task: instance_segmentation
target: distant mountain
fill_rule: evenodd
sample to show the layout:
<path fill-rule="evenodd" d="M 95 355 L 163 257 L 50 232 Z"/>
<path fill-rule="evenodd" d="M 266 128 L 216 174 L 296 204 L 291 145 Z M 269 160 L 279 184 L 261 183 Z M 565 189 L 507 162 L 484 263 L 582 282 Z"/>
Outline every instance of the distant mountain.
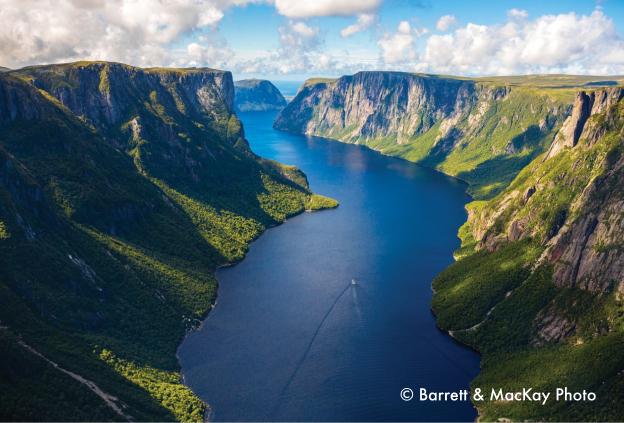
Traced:
<path fill-rule="evenodd" d="M 460 178 L 471 184 L 470 193 L 477 198 L 490 197 L 503 189 L 530 160 L 545 149 L 564 119 L 574 95 L 568 94 L 569 100 L 557 92 L 555 96 L 546 89 L 536 91 L 535 87 L 512 86 L 495 82 L 397 72 L 360 72 L 352 76 L 346 76 L 336 79 L 313 79 L 306 82 L 297 95 L 279 115 L 274 124 L 277 129 L 337 139 L 345 142 L 362 144 L 387 154 L 402 157 Z"/>
<path fill-rule="evenodd" d="M 624 141 L 624 91 L 621 77 L 546 75 L 468 79 L 392 72 L 362 72 L 348 77 L 308 80 L 298 94 L 278 116 L 274 125 L 279 129 L 367 145 L 386 154 L 400 156 L 466 180 L 476 201 L 467 204 L 468 220 L 458 233 L 462 241 L 456 262 L 435 278 L 432 307 L 440 327 L 482 354 L 481 373 L 471 385 L 486 393 L 486 401 L 476 402 L 480 420 L 587 421 L 620 421 L 624 413 L 621 395 L 624 390 Z M 492 389 L 514 392 L 526 388 L 553 393 L 564 387 L 573 392 L 595 391 L 595 401 L 551 400 L 546 404 L 500 401 L 487 397 Z"/>
<path fill-rule="evenodd" d="M 30 67 L 0 74 L 0 375 L 0 420 L 97 420 L 202 421 L 206 405 L 181 383 L 175 349 L 187 331 L 196 327 L 214 303 L 216 293 L 215 268 L 242 258 L 250 242 L 266 228 L 306 209 L 335 205 L 310 194 L 305 175 L 295 168 L 259 158 L 250 151 L 240 122 L 233 112 L 234 88 L 231 73 L 212 69 L 143 69 L 116 63 L 82 62 L 68 64 Z"/>
<path fill-rule="evenodd" d="M 11 70 L 11 69 L 6 67 L 0 66 L 0 72 L 6 72 Z"/>
<path fill-rule="evenodd" d="M 576 90 L 570 87 L 624 80 L 620 77 L 575 76 L 561 75 L 478 78 L 474 79 L 396 72 L 361 72 L 336 79 L 318 78 L 307 80 L 294 99 L 280 112 L 274 124 L 277 129 L 332 138 L 345 142 L 362 144 L 386 154 L 401 157 L 461 178 L 470 184 L 470 193 L 476 198 L 489 198 L 501 191 L 531 159 L 545 150 L 570 111 Z"/>
<path fill-rule="evenodd" d="M 280 110 L 286 106 L 287 102 L 279 91 L 270 81 L 255 79 L 248 79 L 246 80 L 235 81 L 235 108 L 239 111 L 257 111 Z"/>

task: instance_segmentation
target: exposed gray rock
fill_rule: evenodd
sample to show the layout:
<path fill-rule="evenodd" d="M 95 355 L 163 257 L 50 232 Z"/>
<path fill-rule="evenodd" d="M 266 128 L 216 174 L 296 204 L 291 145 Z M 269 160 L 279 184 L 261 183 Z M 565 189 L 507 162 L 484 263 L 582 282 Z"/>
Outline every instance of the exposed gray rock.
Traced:
<path fill-rule="evenodd" d="M 571 321 L 551 308 L 551 306 L 541 311 L 535 319 L 534 325 L 537 330 L 536 336 L 532 343 L 536 346 L 541 346 L 550 343 L 560 342 L 574 333 L 576 327 L 575 323 Z"/>
<path fill-rule="evenodd" d="M 441 128 L 440 142 L 448 146 L 449 141 L 457 138 L 452 129 L 459 116 L 466 114 L 484 96 L 488 98 L 499 98 L 505 95 L 505 90 L 495 89 L 480 92 L 473 81 L 427 76 L 398 72 L 360 72 L 350 76 L 344 76 L 336 80 L 309 83 L 303 86 L 295 98 L 277 117 L 274 126 L 278 129 L 299 133 L 331 136 L 346 142 L 364 143 L 369 139 L 393 136 L 400 145 L 414 136 L 425 132 L 438 122 L 447 121 Z"/>
<path fill-rule="evenodd" d="M 526 236 L 526 226 L 528 219 L 520 219 L 512 221 L 509 226 L 507 234 L 507 239 L 510 241 L 516 241 L 521 239 Z"/>
<path fill-rule="evenodd" d="M 547 257 L 555 266 L 554 277 L 555 283 L 560 286 L 576 286 L 594 292 L 608 292 L 613 290 L 624 291 L 624 189 L 624 157 L 618 162 L 608 174 L 594 180 L 585 190 L 575 206 L 579 212 L 577 217 L 563 227 L 557 237 L 552 240 L 547 251 Z"/>
<path fill-rule="evenodd" d="M 65 106 L 78 116 L 82 116 L 95 126 L 101 128 L 112 125 L 119 125 L 135 104 L 143 104 L 146 94 L 150 94 L 156 102 L 175 101 L 178 108 L 185 114 L 197 114 L 211 116 L 222 111 L 224 106 L 229 113 L 233 110 L 234 90 L 231 72 L 203 68 L 175 69 L 143 69 L 117 63 L 97 62 L 90 62 L 83 65 L 76 64 L 27 67 L 14 72 L 29 76 L 35 86 L 46 91 L 55 97 Z"/>
<path fill-rule="evenodd" d="M 616 103 L 624 96 L 624 90 L 621 88 L 611 88 L 589 93 L 582 91 L 578 93 L 573 105 L 572 113 L 566 120 L 557 135 L 547 154 L 546 159 L 551 158 L 565 148 L 571 148 L 575 146 L 581 138 L 587 138 L 590 145 L 604 133 L 597 130 L 597 126 L 593 125 L 588 121 L 591 116 L 604 112 L 607 108 Z"/>

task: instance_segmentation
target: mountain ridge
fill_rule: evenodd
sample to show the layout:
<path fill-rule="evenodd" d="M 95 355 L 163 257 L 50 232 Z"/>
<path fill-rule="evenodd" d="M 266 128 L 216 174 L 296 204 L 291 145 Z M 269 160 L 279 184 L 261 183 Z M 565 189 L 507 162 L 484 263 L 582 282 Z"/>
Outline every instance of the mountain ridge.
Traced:
<path fill-rule="evenodd" d="M 348 142 L 362 144 L 388 155 L 398 156 L 441 171 L 464 180 L 470 184 L 469 192 L 476 198 L 489 198 L 501 191 L 515 176 L 517 172 L 545 149 L 571 109 L 574 91 L 568 88 L 538 89 L 528 86 L 497 84 L 467 79 L 393 72 L 371 72 L 362 72 L 330 81 L 323 80 L 304 83 L 298 94 L 278 116 L 274 125 L 277 129 L 326 137 Z"/>
<path fill-rule="evenodd" d="M 144 69 L 108 62 L 80 62 L 68 64 L 31 67 L 0 74 L 0 292 L 0 349 L 3 392 L 0 415 L 4 420 L 119 420 L 120 412 L 136 420 L 202 420 L 206 407 L 181 381 L 175 351 L 185 332 L 196 328 L 215 302 L 216 286 L 214 271 L 218 266 L 240 260 L 253 240 L 266 228 L 305 210 L 329 206 L 309 191 L 305 175 L 298 169 L 260 158 L 249 149 L 241 123 L 233 112 L 234 87 L 230 72 L 193 69 Z M 117 408 L 111 406 L 98 392 L 105 394 Z M 75 379 L 61 368 L 79 376 Z"/>

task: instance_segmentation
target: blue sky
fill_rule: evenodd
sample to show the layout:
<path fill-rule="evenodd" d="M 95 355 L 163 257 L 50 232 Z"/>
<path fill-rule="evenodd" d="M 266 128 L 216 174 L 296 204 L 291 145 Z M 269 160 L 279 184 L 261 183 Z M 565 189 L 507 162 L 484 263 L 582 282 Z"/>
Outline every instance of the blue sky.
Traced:
<path fill-rule="evenodd" d="M 260 77 L 285 80 L 299 80 L 312 76 L 333 76 L 369 69 L 382 69 L 467 75 L 558 73 L 624 74 L 624 0 L 511 1 L 405 0 L 21 0 L 2 0 L 0 11 L 0 65 L 16 67 L 32 64 L 88 59 L 111 60 L 142 66 L 206 66 L 231 70 L 238 77 Z"/>
<path fill-rule="evenodd" d="M 580 16 L 591 15 L 595 10 L 600 10 L 615 23 L 618 35 L 622 35 L 621 28 L 624 23 L 624 1 L 604 1 L 600 2 L 583 0 L 553 1 L 522 1 L 506 0 L 473 2 L 456 0 L 432 1 L 389 0 L 384 2 L 376 12 L 376 23 L 369 29 L 345 38 L 340 35 L 340 30 L 355 22 L 357 18 L 353 16 L 334 16 L 309 18 L 303 21 L 311 27 L 318 27 L 323 50 L 339 57 L 346 51 L 350 51 L 361 60 L 362 67 L 384 68 L 384 64 L 379 61 L 379 53 L 378 39 L 385 34 L 395 31 L 400 22 L 406 20 L 414 28 L 426 28 L 433 34 L 444 33 L 436 29 L 436 24 L 441 17 L 447 15 L 454 16 L 456 21 L 455 28 L 471 23 L 482 25 L 501 25 L 508 19 L 508 12 L 513 9 L 526 11 L 529 19 L 537 19 L 545 15 L 557 15 L 574 13 Z M 261 5 L 257 4 L 233 9 L 224 16 L 220 26 L 220 31 L 231 47 L 242 55 L 251 55 L 263 50 L 275 50 L 280 48 L 278 28 L 288 24 L 290 19 L 280 15 L 272 5 Z M 300 79 L 314 75 L 323 75 L 330 76 L 341 73 L 328 69 L 324 71 L 302 72 L 295 72 L 288 74 L 271 74 L 270 77 L 281 79 Z M 268 76 L 264 72 L 240 73 L 240 77 L 251 76 L 261 77 Z"/>
<path fill-rule="evenodd" d="M 460 22 L 472 22 L 488 25 L 499 23 L 505 20 L 508 10 L 515 8 L 526 10 L 533 17 L 549 14 L 559 14 L 573 11 L 580 14 L 589 14 L 597 7 L 597 2 L 580 0 L 558 1 L 514 1 L 507 0 L 474 2 L 457 0 L 435 1 L 390 0 L 383 3 L 379 11 L 379 22 L 382 30 L 392 31 L 401 20 L 410 20 L 424 27 L 434 28 L 437 21 L 441 16 L 449 14 L 456 16 Z M 276 29 L 287 22 L 289 18 L 279 15 L 273 6 L 265 4 L 254 4 L 243 7 L 230 9 L 221 22 L 221 32 L 235 50 L 277 48 L 279 43 Z M 354 17 L 314 17 L 307 21 L 313 25 L 320 26 L 325 33 L 328 48 L 340 49 L 354 46 L 369 47 L 372 41 L 369 33 L 361 33 L 347 40 L 340 37 L 340 30 L 354 21 Z M 606 14 L 620 22 L 624 17 L 624 1 L 611 0 L 600 3 Z"/>

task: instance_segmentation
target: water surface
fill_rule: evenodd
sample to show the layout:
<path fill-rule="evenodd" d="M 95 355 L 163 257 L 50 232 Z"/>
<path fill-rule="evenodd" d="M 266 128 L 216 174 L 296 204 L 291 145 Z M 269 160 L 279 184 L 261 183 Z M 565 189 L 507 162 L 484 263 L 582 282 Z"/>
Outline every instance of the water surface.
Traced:
<path fill-rule="evenodd" d="M 300 215 L 268 231 L 253 243 L 246 258 L 239 265 L 218 271 L 219 289 L 218 304 L 198 331 L 188 336 L 178 351 L 186 383 L 213 408 L 213 420 L 311 420 L 320 421 L 431 420 L 453 421 L 474 419 L 475 413 L 470 403 L 402 402 L 399 392 L 404 387 L 451 391 L 467 388 L 478 371 L 478 356 L 437 329 L 430 308 L 432 278 L 452 261 L 452 252 L 460 245 L 455 233 L 465 219 L 464 205 L 468 200 L 463 183 L 399 159 L 386 157 L 362 147 L 272 130 L 273 112 L 254 112 L 240 114 L 252 149 L 260 155 L 300 167 L 306 172 L 313 190 L 340 200 L 339 209 Z"/>
<path fill-rule="evenodd" d="M 288 102 L 293 99 L 296 94 L 303 83 L 304 82 L 298 81 L 272 81 L 273 83 L 279 90 Z"/>

